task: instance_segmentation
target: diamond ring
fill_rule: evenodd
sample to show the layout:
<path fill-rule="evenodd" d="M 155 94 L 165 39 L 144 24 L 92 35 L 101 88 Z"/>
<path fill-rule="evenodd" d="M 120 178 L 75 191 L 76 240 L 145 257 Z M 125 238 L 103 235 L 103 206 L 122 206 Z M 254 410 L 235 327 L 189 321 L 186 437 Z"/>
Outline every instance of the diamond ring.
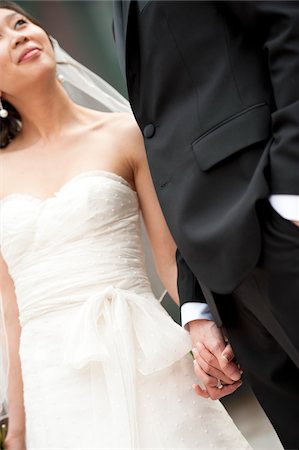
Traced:
<path fill-rule="evenodd" d="M 223 387 L 223 385 L 220 379 L 217 379 L 217 385 L 215 386 L 219 389 L 222 389 Z"/>

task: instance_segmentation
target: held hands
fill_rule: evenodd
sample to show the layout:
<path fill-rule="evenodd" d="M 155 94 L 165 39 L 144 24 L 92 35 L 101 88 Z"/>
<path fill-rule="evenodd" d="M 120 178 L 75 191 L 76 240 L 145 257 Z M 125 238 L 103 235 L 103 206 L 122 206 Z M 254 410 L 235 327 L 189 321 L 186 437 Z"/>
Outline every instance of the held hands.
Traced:
<path fill-rule="evenodd" d="M 199 396 L 216 400 L 232 393 L 242 384 L 241 378 L 242 372 L 233 360 L 234 356 L 231 346 L 227 344 L 220 330 L 213 321 L 200 319 L 189 323 L 189 328 L 193 346 L 192 350 L 194 357 L 194 370 L 196 375 L 206 388 L 204 389 L 198 385 L 193 386 L 195 391 Z"/>

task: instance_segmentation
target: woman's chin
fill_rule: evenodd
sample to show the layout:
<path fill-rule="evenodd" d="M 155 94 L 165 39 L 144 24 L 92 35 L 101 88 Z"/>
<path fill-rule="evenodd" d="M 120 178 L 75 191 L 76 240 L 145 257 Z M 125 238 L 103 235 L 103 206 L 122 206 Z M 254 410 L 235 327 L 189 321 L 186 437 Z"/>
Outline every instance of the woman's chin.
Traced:
<path fill-rule="evenodd" d="M 30 83 L 34 89 L 37 82 L 40 85 L 48 82 L 56 78 L 56 66 L 55 62 L 43 60 L 40 58 L 32 59 L 24 64 L 24 68 L 23 73 L 30 69 Z"/>

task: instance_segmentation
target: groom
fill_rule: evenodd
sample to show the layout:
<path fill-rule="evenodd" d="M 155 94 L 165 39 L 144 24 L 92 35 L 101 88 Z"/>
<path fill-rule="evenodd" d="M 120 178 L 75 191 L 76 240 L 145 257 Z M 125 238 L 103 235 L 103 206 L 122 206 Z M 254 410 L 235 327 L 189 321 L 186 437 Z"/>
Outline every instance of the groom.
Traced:
<path fill-rule="evenodd" d="M 240 377 L 233 362 L 223 364 L 224 339 L 218 327 L 222 326 L 251 385 L 286 448 L 299 448 L 299 229 L 296 224 L 299 219 L 299 2 L 260 1 L 256 2 L 150 1 L 115 1 L 114 31 L 121 67 L 126 77 L 130 101 L 137 121 L 143 134 L 149 163 L 158 198 L 179 250 L 177 255 L 182 321 L 190 330 L 194 345 L 198 342 L 195 371 L 207 388 L 207 395 L 216 398 L 235 389 L 227 380 L 237 381 Z M 220 379 L 226 386 L 217 390 Z"/>

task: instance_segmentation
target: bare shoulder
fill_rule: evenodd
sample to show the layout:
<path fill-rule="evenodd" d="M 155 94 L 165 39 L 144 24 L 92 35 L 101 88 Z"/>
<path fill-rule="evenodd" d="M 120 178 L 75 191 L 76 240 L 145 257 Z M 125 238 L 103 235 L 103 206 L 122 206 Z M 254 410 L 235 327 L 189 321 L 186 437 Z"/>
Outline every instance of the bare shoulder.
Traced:
<path fill-rule="evenodd" d="M 141 166 L 142 162 L 145 158 L 144 143 L 142 134 L 132 113 L 105 113 L 103 123 L 102 132 L 104 129 L 113 149 L 111 154 L 114 154 L 116 159 L 120 161 L 135 173 L 136 169 Z"/>
<path fill-rule="evenodd" d="M 103 137 L 103 133 L 113 144 L 113 147 L 119 151 L 127 153 L 132 151 L 137 148 L 143 147 L 143 138 L 133 113 L 129 112 L 123 112 L 119 113 L 111 112 L 105 112 L 97 111 L 85 108 L 81 108 L 87 121 L 89 128 L 91 124 L 91 129 L 95 131 L 95 137 L 100 133 Z"/>
<path fill-rule="evenodd" d="M 117 140 L 117 146 L 119 147 L 120 151 L 124 153 L 129 160 L 135 165 L 141 160 L 145 157 L 145 152 L 143 136 L 133 114 L 131 113 L 118 113 L 113 115 L 111 122 L 111 129 L 113 129 Z"/>
<path fill-rule="evenodd" d="M 143 138 L 137 123 L 133 114 L 131 113 L 111 113 L 110 127 L 114 129 L 114 130 L 119 136 L 119 138 L 124 144 L 129 141 L 133 141 L 137 143 L 143 142 Z"/>

